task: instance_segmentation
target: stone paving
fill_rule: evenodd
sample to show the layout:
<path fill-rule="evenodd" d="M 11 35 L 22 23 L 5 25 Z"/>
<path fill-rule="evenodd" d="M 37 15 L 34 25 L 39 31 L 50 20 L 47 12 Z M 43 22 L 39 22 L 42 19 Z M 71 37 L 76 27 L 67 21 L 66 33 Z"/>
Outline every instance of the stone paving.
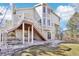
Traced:
<path fill-rule="evenodd" d="M 50 44 L 50 46 L 52 46 L 52 47 L 57 47 L 57 45 L 59 45 L 62 41 L 56 40 L 56 42 L 54 42 L 55 40 L 54 41 L 51 41 L 51 40 L 50 41 L 41 41 L 39 42 L 39 41 L 34 41 L 34 43 L 28 43 L 27 42 L 25 44 L 19 44 L 19 45 L 5 45 L 4 43 L 3 45 L 0 46 L 1 51 L 0 51 L 0 56 L 12 56 L 13 53 L 17 52 L 17 51 L 22 50 L 31 46 L 33 46 L 33 45 L 45 45 L 45 44 Z M 51 44 L 50 43 L 51 43 Z"/>

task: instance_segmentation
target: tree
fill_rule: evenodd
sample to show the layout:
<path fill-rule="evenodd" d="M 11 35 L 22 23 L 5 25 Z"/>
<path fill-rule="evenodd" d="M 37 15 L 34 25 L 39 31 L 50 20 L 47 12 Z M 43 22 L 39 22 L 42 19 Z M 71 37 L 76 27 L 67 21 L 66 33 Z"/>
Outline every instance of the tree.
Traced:
<path fill-rule="evenodd" d="M 78 31 L 77 26 L 78 22 L 79 24 L 79 13 L 75 13 L 68 22 L 67 26 L 69 30 L 69 32 L 72 38 L 74 38 L 74 35 L 77 34 Z"/>

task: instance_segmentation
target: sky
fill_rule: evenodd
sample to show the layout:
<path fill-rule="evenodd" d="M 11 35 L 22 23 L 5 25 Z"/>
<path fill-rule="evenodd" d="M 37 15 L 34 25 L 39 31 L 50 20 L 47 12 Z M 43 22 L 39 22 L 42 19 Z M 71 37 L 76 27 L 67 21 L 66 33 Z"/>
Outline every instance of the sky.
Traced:
<path fill-rule="evenodd" d="M 52 9 L 60 18 L 61 22 L 60 20 L 60 27 L 62 30 L 66 30 L 67 29 L 67 25 L 66 27 L 68 21 L 73 14 L 75 13 L 75 7 L 73 6 L 78 6 L 78 4 L 64 3 L 48 3 L 48 4 Z M 3 15 L 8 7 L 8 10 L 6 14 L 8 15 L 6 16 L 5 17 L 7 19 L 11 19 L 11 4 L 7 3 L 0 3 L 0 11 Z M 16 7 L 17 8 L 30 8 L 34 6 L 34 5 L 38 3 L 20 3 L 18 4 L 17 2 Z M 3 16 L 0 15 L 0 19 L 3 18 Z"/>

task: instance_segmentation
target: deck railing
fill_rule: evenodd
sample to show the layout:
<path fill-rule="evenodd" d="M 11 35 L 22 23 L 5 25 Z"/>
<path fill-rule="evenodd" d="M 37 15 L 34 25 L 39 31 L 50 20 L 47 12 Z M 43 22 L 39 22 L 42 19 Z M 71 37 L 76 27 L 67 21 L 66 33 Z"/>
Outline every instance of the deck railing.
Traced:
<path fill-rule="evenodd" d="M 38 22 L 39 18 L 40 20 L 41 18 L 38 13 L 34 10 L 33 11 L 35 12 L 33 12 L 28 15 L 27 13 L 19 14 L 15 14 L 14 17 L 15 23 L 14 21 L 14 27 L 17 27 L 15 25 L 20 25 L 23 20 L 29 21 L 32 22 L 35 28 L 40 34 L 44 39 L 46 39 L 46 35 L 42 29 L 42 27 Z M 3 33 L 2 38 L 4 43 L 5 41 L 6 43 L 6 41 L 8 38 L 7 33 Z"/>
<path fill-rule="evenodd" d="M 38 14 L 36 10 L 32 9 L 33 11 L 29 13 L 16 14 L 15 16 L 16 20 L 16 21 L 14 22 L 19 25 L 22 21 L 22 20 L 26 20 L 27 21 L 32 22 L 35 28 L 36 30 L 37 28 L 37 30 L 46 40 L 46 35 L 43 30 L 42 27 L 43 26 L 38 23 L 39 18 L 40 20 L 41 18 L 39 14 Z M 19 21 L 20 22 L 18 22 L 18 21 Z M 17 22 L 17 23 L 16 23 L 16 22 Z"/>

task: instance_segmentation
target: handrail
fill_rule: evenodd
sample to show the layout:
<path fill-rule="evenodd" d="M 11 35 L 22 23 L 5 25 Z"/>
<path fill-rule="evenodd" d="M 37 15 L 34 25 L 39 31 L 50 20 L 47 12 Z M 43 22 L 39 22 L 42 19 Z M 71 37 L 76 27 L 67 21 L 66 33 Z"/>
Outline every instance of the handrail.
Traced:
<path fill-rule="evenodd" d="M 39 15 L 36 11 L 34 11 L 34 14 L 31 14 L 32 15 L 31 17 L 33 18 L 30 19 L 30 17 L 25 17 L 26 13 L 23 13 L 23 14 L 19 14 L 20 15 L 20 17 L 16 15 L 15 14 L 16 22 L 15 23 L 19 25 L 23 20 L 31 21 L 33 24 L 36 30 L 37 29 L 37 31 L 45 38 L 47 38 L 45 37 L 45 33 L 43 32 L 41 25 L 38 22 L 37 20 L 41 19 L 41 17 Z M 18 22 L 19 21 L 19 22 Z M 17 22 L 17 23 L 16 22 Z"/>
<path fill-rule="evenodd" d="M 36 28 L 37 28 L 39 32 L 41 32 L 43 37 L 46 38 L 45 35 L 45 34 L 42 29 L 42 26 L 38 23 L 37 19 L 39 20 L 40 19 L 41 19 L 41 18 L 37 12 L 36 10 L 35 12 L 34 19 L 35 17 L 34 21 L 34 24 Z M 36 15 L 37 17 L 36 19 Z M 38 17 L 39 17 L 39 18 L 38 18 Z"/>
<path fill-rule="evenodd" d="M 40 24 L 39 24 L 37 20 L 41 19 L 41 18 L 37 12 L 38 11 L 34 10 L 34 23 L 36 24 L 39 29 L 41 29 L 42 28 Z M 37 16 L 37 17 L 36 18 L 36 16 Z"/>

